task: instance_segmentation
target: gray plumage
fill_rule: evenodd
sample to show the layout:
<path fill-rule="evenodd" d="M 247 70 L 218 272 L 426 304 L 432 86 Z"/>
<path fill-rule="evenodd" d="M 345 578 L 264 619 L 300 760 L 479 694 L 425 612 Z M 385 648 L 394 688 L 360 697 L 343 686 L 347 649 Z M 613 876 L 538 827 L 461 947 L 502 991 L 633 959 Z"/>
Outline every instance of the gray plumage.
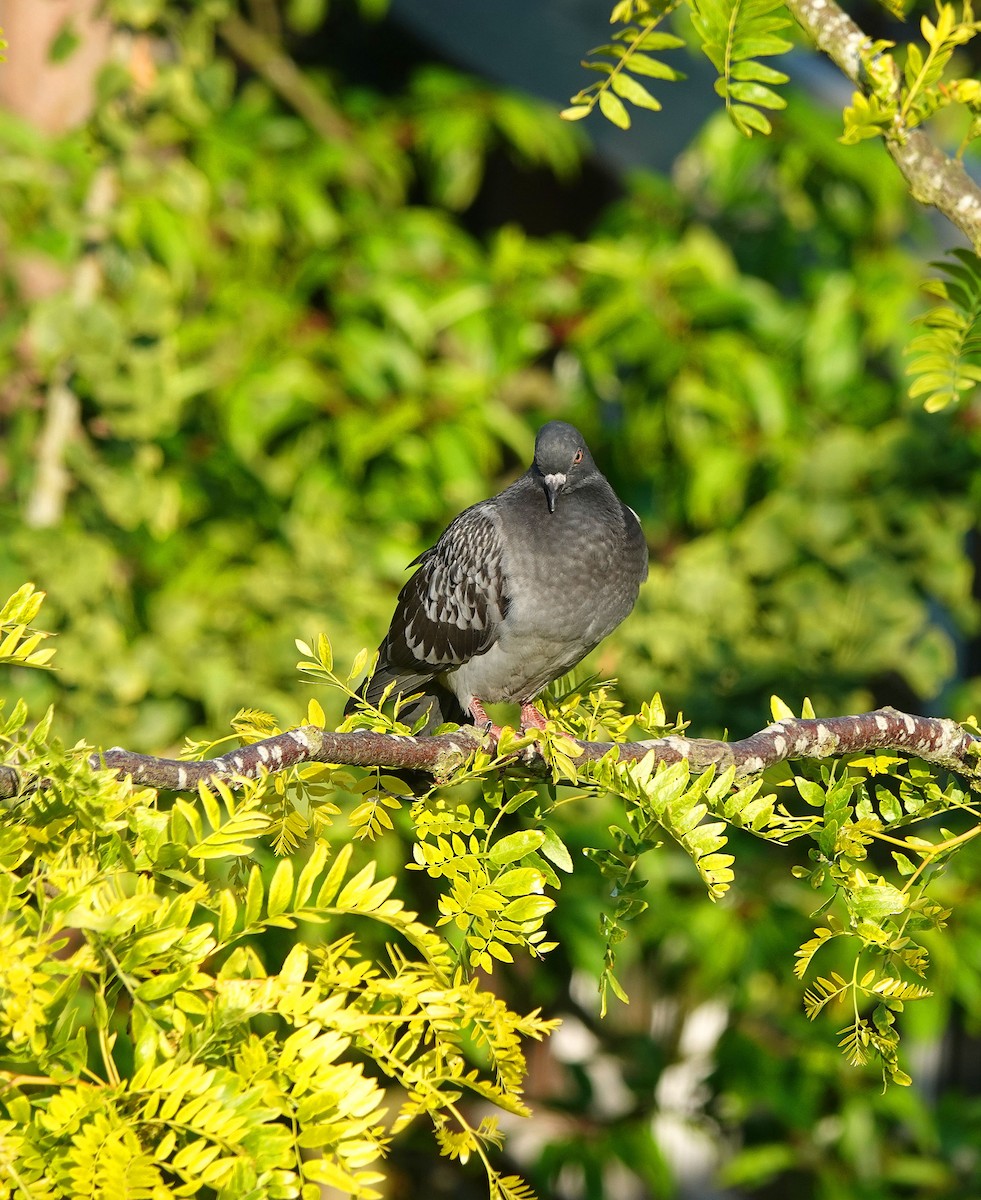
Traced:
<path fill-rule="evenodd" d="M 484 703 L 516 702 L 522 705 L 522 723 L 538 723 L 530 702 L 551 682 L 575 666 L 630 613 L 647 573 L 647 548 L 637 516 L 622 502 L 596 467 L 579 431 L 565 422 L 552 421 L 539 430 L 533 464 L 523 476 L 499 494 L 464 511 L 448 527 L 434 546 L 414 561 L 418 568 L 400 592 L 390 629 L 380 647 L 375 673 L 363 684 L 362 695 L 376 705 L 387 687 L 394 681 L 393 695 L 423 693 L 420 701 L 402 714 L 411 723 L 428 709 L 428 729 L 446 721 L 485 720 Z"/>

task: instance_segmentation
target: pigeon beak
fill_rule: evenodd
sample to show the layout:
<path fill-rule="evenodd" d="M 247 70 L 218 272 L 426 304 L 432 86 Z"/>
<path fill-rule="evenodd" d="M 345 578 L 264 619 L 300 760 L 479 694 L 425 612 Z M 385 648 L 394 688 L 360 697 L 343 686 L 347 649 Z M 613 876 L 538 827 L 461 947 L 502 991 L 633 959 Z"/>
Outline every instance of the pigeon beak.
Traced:
<path fill-rule="evenodd" d="M 550 513 L 554 513 L 557 496 L 563 488 L 566 482 L 566 478 L 565 474 L 558 473 L 554 474 L 548 474 L 543 477 L 544 481 L 544 488 Z"/>

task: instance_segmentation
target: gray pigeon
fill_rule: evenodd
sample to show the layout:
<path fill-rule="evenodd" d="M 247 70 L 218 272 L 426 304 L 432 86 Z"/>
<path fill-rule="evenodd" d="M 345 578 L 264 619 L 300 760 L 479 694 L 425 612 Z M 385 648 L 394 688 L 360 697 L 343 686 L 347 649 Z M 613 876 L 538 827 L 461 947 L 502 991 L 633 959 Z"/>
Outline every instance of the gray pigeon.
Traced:
<path fill-rule="evenodd" d="M 521 478 L 496 496 L 468 508 L 451 523 L 434 546 L 409 565 L 419 567 L 403 587 L 374 672 L 360 689 L 364 698 L 376 706 L 394 681 L 391 695 L 423 695 L 402 712 L 402 719 L 414 724 L 425 711 L 429 730 L 446 721 L 462 722 L 468 713 L 476 724 L 493 728 L 483 704 L 505 702 L 521 704 L 521 727 L 544 725 L 544 717 L 531 701 L 550 683 L 574 667 L 630 613 L 647 573 L 648 551 L 637 515 L 622 503 L 596 466 L 579 431 L 566 422 L 552 420 L 538 431 L 533 464 Z"/>

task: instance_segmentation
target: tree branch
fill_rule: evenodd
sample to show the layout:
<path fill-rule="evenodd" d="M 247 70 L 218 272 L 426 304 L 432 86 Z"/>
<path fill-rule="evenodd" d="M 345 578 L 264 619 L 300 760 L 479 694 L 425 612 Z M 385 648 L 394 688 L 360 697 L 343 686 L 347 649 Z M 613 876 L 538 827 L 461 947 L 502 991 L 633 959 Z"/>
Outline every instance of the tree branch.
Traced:
<path fill-rule="evenodd" d="M 580 764 L 616 752 L 620 761 L 636 761 L 651 753 L 667 764 L 687 759 L 697 772 L 713 764 L 723 770 L 734 765 L 738 778 L 752 778 L 767 767 L 789 759 L 818 759 L 859 752 L 889 750 L 907 754 L 956 773 L 973 789 L 981 792 L 981 741 L 952 720 L 914 716 L 888 707 L 866 714 L 818 719 L 785 718 L 740 741 L 730 742 L 674 736 L 622 744 L 578 741 Z M 243 747 L 219 758 L 197 762 L 164 759 L 116 748 L 90 756 L 90 765 L 115 770 L 120 778 L 130 776 L 137 785 L 177 791 L 195 790 L 199 783 L 216 777 L 230 784 L 308 762 L 329 763 L 422 771 L 440 780 L 488 743 L 470 726 L 446 735 L 413 737 L 369 732 L 338 733 L 313 726 L 303 726 Z M 0 798 L 21 794 L 30 788 L 12 767 L 0 767 Z M 549 769 L 535 742 L 521 750 L 513 759 L 525 769 L 546 774 Z"/>
<path fill-rule="evenodd" d="M 966 235 L 977 253 L 981 254 L 981 188 L 971 178 L 960 161 L 945 155 L 922 130 L 897 129 L 885 136 L 886 149 L 907 181 L 911 194 L 919 202 L 936 208 Z M 787 7 L 808 36 L 809 40 L 828 56 L 857 88 L 865 91 L 865 65 L 861 51 L 872 44 L 872 40 L 834 0 L 786 0 Z"/>
<path fill-rule="evenodd" d="M 292 59 L 278 45 L 236 13 L 232 12 L 218 26 L 218 31 L 233 52 L 266 80 L 276 93 L 300 115 L 325 141 L 349 144 L 352 139 L 352 131 L 346 120 L 317 90 Z"/>
<path fill-rule="evenodd" d="M 49 528 L 59 524 L 64 514 L 66 501 L 72 485 L 72 477 L 65 464 L 65 451 L 70 442 L 80 435 L 80 405 L 77 397 L 64 380 L 65 371 L 59 371 L 47 389 L 44 420 L 37 444 L 37 464 L 33 485 L 27 497 L 24 510 L 24 522 L 30 528 Z"/>
<path fill-rule="evenodd" d="M 638 761 L 649 753 L 668 764 L 687 759 L 695 771 L 734 766 L 739 779 L 751 778 L 778 762 L 794 759 L 819 759 L 852 753 L 889 750 L 907 754 L 956 773 L 973 789 L 981 792 L 981 740 L 950 719 L 913 716 L 888 707 L 869 713 L 820 719 L 785 718 L 740 741 L 731 742 L 675 736 L 624 743 L 576 741 L 579 763 L 591 762 L 615 751 L 620 762 Z M 140 754 L 117 747 L 90 755 L 90 766 L 115 770 L 120 778 L 130 776 L 135 784 L 162 790 L 194 791 L 199 783 L 215 778 L 231 784 L 305 763 L 326 763 L 420 771 L 442 780 L 482 748 L 491 748 L 486 738 L 469 725 L 449 734 L 416 737 L 362 731 L 341 733 L 303 726 L 245 746 L 218 758 L 201 761 L 175 760 Z M 0 799 L 22 795 L 39 785 L 12 767 L 0 765 Z M 510 762 L 534 773 L 548 774 L 548 765 L 535 742 L 518 751 Z"/>

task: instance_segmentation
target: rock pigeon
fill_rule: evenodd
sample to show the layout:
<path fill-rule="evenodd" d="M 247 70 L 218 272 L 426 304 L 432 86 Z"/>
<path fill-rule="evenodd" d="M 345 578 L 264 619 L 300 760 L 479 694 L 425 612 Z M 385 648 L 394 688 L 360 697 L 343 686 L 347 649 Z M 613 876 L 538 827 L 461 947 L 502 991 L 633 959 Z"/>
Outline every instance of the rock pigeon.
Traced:
<path fill-rule="evenodd" d="M 573 668 L 630 613 L 647 573 L 648 551 L 637 515 L 621 502 L 595 464 L 580 432 L 567 422 L 551 421 L 538 431 L 533 464 L 525 474 L 498 495 L 470 507 L 453 520 L 435 544 L 409 565 L 418 567 L 400 593 L 390 629 L 380 647 L 375 671 L 362 685 L 361 696 L 377 706 L 391 683 L 391 696 L 423 694 L 400 715 L 412 725 L 426 712 L 428 731 L 442 723 L 467 719 L 498 734 L 483 708 L 486 703 L 515 702 L 521 706 L 521 728 L 544 725 L 544 716 L 531 702 L 550 683 Z"/>

